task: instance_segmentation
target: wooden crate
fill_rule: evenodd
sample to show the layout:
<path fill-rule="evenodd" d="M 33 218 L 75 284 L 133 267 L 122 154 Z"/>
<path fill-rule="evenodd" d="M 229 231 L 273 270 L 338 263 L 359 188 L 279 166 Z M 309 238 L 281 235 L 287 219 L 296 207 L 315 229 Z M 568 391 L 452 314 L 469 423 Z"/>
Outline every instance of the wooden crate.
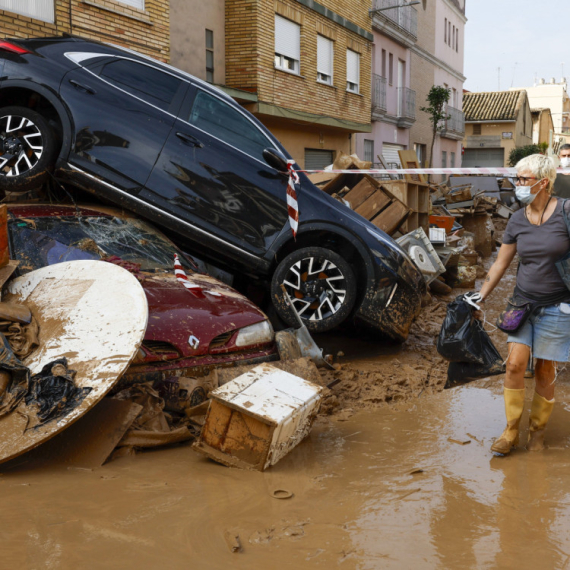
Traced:
<path fill-rule="evenodd" d="M 381 212 L 371 220 L 373 224 L 390 235 L 396 231 L 403 223 L 410 213 L 409 208 L 404 204 L 398 200 L 394 200 Z"/>
<path fill-rule="evenodd" d="M 298 444 L 308 433 L 320 406 L 322 387 L 268 364 L 261 364 L 210 393 L 211 401 L 201 434 L 193 449 L 222 464 L 262 471 L 274 464 Z"/>
<path fill-rule="evenodd" d="M 381 189 L 377 190 L 354 211 L 369 221 L 370 220 L 387 207 L 393 200 L 385 193 Z"/>
<path fill-rule="evenodd" d="M 344 196 L 344 200 L 349 203 L 351 208 L 355 210 L 373 194 L 377 191 L 377 186 L 371 182 L 367 178 L 363 178 Z"/>

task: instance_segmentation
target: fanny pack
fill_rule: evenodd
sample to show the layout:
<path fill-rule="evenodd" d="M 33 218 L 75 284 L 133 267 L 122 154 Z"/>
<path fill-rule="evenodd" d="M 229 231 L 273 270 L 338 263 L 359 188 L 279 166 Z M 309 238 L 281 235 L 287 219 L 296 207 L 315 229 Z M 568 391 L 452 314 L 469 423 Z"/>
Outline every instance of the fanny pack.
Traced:
<path fill-rule="evenodd" d="M 498 328 L 505 332 L 509 333 L 516 332 L 526 321 L 532 313 L 540 304 L 538 301 L 533 301 L 524 297 L 515 290 L 512 296 L 508 299 L 506 308 L 498 316 L 496 324 Z"/>

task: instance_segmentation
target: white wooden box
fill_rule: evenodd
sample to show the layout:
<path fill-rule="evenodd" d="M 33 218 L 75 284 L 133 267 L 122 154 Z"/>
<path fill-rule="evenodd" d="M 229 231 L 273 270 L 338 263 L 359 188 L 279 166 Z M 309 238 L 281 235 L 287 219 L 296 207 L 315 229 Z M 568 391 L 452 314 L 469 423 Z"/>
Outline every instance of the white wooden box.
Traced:
<path fill-rule="evenodd" d="M 276 463 L 307 436 L 320 406 L 322 387 L 268 364 L 262 364 L 217 389 L 210 394 L 211 401 L 200 438 L 194 445 L 194 449 L 223 464 L 262 471 Z"/>

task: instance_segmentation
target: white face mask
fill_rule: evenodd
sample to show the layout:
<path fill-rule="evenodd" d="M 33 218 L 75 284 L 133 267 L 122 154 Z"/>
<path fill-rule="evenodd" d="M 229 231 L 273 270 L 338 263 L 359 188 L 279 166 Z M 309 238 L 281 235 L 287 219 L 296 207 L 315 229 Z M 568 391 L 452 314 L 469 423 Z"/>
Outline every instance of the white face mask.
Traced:
<path fill-rule="evenodd" d="M 563 157 L 559 160 L 561 161 L 561 167 L 564 168 L 569 168 L 570 166 L 570 157 Z"/>
<path fill-rule="evenodd" d="M 515 189 L 516 196 L 519 201 L 526 205 L 531 204 L 542 189 L 535 194 L 531 193 L 532 188 L 542 181 L 538 181 L 531 186 L 516 186 Z"/>

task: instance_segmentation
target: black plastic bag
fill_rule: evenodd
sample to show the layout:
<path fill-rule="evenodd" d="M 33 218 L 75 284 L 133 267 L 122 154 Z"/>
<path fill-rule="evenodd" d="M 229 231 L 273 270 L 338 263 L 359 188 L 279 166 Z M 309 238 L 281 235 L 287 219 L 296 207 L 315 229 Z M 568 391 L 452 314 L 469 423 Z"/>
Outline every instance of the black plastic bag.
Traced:
<path fill-rule="evenodd" d="M 504 372 L 503 360 L 500 354 L 483 328 L 481 322 L 473 317 L 471 305 L 465 302 L 463 295 L 459 295 L 453 302 L 448 304 L 447 312 L 438 339 L 437 347 L 438 353 L 450 362 L 448 370 L 448 377 L 445 388 L 469 382 L 477 379 L 499 374 Z"/>

